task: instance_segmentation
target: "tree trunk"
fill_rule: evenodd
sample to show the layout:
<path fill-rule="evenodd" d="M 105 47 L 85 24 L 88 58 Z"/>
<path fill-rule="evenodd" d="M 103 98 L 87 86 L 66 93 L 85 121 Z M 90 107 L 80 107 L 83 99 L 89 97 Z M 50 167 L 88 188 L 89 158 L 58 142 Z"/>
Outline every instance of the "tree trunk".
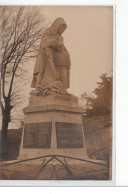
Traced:
<path fill-rule="evenodd" d="M 10 121 L 11 113 L 11 107 L 8 101 L 5 101 L 5 107 L 4 112 L 2 116 L 2 125 L 1 138 L 0 153 L 2 159 L 4 159 L 6 156 L 6 141 L 8 126 Z"/>
<path fill-rule="evenodd" d="M 8 118 L 8 116 L 5 112 L 5 114 L 3 114 L 2 123 L 2 129 L 1 134 L 3 139 L 6 139 L 7 135 L 7 131 L 9 122 L 10 122 Z"/>

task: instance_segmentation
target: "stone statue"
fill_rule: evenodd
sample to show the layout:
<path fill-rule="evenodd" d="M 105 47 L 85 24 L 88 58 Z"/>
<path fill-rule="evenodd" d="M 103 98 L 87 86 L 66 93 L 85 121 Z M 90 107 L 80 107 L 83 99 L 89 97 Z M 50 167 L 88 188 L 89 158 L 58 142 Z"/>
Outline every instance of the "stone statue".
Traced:
<path fill-rule="evenodd" d="M 49 28 L 44 31 L 41 41 L 36 61 L 33 75 L 33 79 L 31 85 L 32 88 L 37 88 L 35 89 L 39 92 L 36 93 L 45 94 L 50 94 L 50 92 L 53 88 L 59 90 L 63 91 L 69 88 L 70 67 L 71 66 L 69 53 L 68 52 L 64 45 L 63 40 L 62 34 L 65 30 L 67 26 L 63 18 L 57 18 Z"/>

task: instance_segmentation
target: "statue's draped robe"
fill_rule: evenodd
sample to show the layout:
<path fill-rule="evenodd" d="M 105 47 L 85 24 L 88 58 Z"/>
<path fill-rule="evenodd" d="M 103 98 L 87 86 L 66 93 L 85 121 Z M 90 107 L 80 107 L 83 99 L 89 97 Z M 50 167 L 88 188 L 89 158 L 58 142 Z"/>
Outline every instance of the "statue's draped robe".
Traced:
<path fill-rule="evenodd" d="M 59 41 L 62 41 L 63 39 L 61 35 L 57 33 L 58 29 L 60 26 L 60 25 L 64 24 L 66 25 L 64 20 L 63 18 L 59 18 L 55 20 L 51 27 L 47 28 L 42 37 L 39 49 L 36 61 L 33 75 L 33 79 L 31 85 L 32 88 L 37 88 L 44 84 L 48 85 L 56 81 L 56 71 L 55 67 L 56 63 L 54 59 L 54 53 L 56 49 L 56 47 Z M 68 52 L 66 48 L 64 46 L 64 50 L 67 55 L 67 65 L 70 69 L 70 57 Z M 67 79 L 67 88 L 69 88 L 69 79 Z"/>
<path fill-rule="evenodd" d="M 69 88 L 70 71 L 71 62 L 70 61 L 70 57 L 68 53 L 68 52 L 65 47 L 64 47 L 62 51 L 60 52 L 55 52 L 54 57 L 54 62 L 57 72 L 57 74 L 59 73 L 59 79 L 62 81 L 64 78 L 64 84 L 63 82 L 64 88 L 65 89 Z M 58 79 L 58 75 L 57 75 L 57 79 Z"/>

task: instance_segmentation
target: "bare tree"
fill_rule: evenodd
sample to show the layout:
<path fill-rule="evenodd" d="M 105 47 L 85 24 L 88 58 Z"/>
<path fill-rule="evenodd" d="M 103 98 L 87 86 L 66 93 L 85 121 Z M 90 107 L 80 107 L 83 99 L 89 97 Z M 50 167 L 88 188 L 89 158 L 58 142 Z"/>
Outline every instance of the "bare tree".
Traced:
<path fill-rule="evenodd" d="M 11 112 L 13 108 L 17 106 L 20 101 L 19 91 L 24 88 L 19 88 L 16 86 L 16 82 L 22 82 L 23 80 L 24 69 L 24 64 L 31 58 L 36 56 L 37 52 L 37 47 L 38 49 L 40 39 L 45 28 L 45 20 L 44 16 L 39 14 L 38 8 L 34 7 L 0 7 L 1 29 L 0 27 L 1 33 L 1 99 L 0 101 L 2 113 L 2 131 L 1 136 L 3 141 L 6 139 L 8 126 L 11 121 Z"/>

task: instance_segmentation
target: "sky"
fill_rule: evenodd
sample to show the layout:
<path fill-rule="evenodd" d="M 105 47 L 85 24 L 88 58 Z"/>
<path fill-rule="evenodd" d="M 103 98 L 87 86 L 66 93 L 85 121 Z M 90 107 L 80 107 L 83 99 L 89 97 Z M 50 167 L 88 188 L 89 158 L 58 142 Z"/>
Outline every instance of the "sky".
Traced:
<path fill-rule="evenodd" d="M 64 43 L 70 55 L 71 60 L 70 81 L 70 89 L 68 89 L 69 92 L 75 94 L 73 95 L 80 96 L 84 92 L 90 93 L 94 90 L 96 86 L 96 82 L 100 80 L 99 76 L 104 73 L 112 74 L 113 58 L 113 7 L 99 7 L 77 6 L 79 7 L 71 6 L 66 7 L 56 6 L 52 7 L 48 6 L 46 7 L 40 7 L 40 12 L 44 15 L 46 19 L 50 24 L 58 17 L 64 18 L 67 25 L 67 28 L 62 35 L 64 38 Z M 33 62 L 28 70 L 30 74 L 30 80 L 31 80 L 33 72 L 35 61 Z"/>
<path fill-rule="evenodd" d="M 67 25 L 66 29 L 62 35 L 64 38 L 64 44 L 68 51 L 70 55 L 71 62 L 70 77 L 70 88 L 67 90 L 71 93 L 77 96 L 79 96 L 86 91 L 89 95 L 95 89 L 97 81 L 100 81 L 99 76 L 104 73 L 112 74 L 113 58 L 113 8 L 111 7 L 91 6 L 93 7 L 85 6 L 48 6 L 44 7 L 39 7 L 40 12 L 46 19 L 46 23 L 48 22 L 50 26 L 54 20 L 58 17 L 63 17 Z M 28 78 L 23 98 L 25 99 L 23 106 L 27 106 L 29 102 L 29 94 L 32 89 L 30 87 L 36 58 L 27 62 L 26 66 L 28 74 L 27 76 Z"/>

